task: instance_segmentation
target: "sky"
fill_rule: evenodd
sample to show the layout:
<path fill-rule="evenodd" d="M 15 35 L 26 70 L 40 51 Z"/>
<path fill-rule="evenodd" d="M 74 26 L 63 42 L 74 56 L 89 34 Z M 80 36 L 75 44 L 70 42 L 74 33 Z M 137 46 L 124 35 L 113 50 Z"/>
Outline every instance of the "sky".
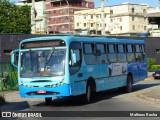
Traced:
<path fill-rule="evenodd" d="M 149 5 L 150 6 L 154 7 L 158 7 L 158 1 L 160 0 L 103 0 L 105 1 L 104 4 L 105 2 L 104 6 L 109 6 L 118 5 L 122 3 L 126 3 L 127 2 L 137 4 L 144 4 L 144 3 Z M 100 7 L 100 1 L 102 0 L 94 0 L 95 4 L 95 7 Z M 18 1 L 20 0 L 9 0 L 12 2 Z"/>

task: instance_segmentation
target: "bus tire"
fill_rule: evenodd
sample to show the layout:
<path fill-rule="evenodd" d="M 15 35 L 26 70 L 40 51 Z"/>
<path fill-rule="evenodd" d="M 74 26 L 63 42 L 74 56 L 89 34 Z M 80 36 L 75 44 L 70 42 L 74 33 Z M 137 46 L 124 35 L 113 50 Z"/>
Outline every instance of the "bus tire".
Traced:
<path fill-rule="evenodd" d="M 127 77 L 127 81 L 126 92 L 131 93 L 133 88 L 133 79 L 131 75 L 128 75 Z"/>
<path fill-rule="evenodd" d="M 88 82 L 86 89 L 86 94 L 84 94 L 84 103 L 88 104 L 89 103 L 91 102 L 93 94 L 93 90 L 92 92 L 93 88 L 92 89 L 93 85 L 92 86 L 91 82 Z"/>
<path fill-rule="evenodd" d="M 45 98 L 45 101 L 46 105 L 50 105 L 52 102 L 52 98 Z"/>

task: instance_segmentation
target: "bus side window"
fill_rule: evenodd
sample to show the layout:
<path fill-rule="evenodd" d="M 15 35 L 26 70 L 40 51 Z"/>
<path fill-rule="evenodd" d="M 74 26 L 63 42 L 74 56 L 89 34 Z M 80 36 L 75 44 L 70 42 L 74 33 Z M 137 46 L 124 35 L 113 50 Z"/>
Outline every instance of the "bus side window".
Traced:
<path fill-rule="evenodd" d="M 144 45 L 140 45 L 140 50 L 142 54 L 142 59 L 145 60 L 146 59 L 145 46 Z"/>
<path fill-rule="evenodd" d="M 126 58 L 125 49 L 125 45 L 123 44 L 118 44 L 117 47 L 117 51 L 118 49 L 117 53 L 117 57 L 119 62 L 126 62 Z"/>
<path fill-rule="evenodd" d="M 81 66 L 82 58 L 82 53 L 81 55 L 82 51 L 81 48 L 81 44 L 77 42 L 73 43 L 75 42 L 71 43 L 69 53 L 69 70 L 71 75 L 75 74 L 76 73 L 77 73 Z"/>
<path fill-rule="evenodd" d="M 84 43 L 84 47 L 83 45 L 84 51 L 84 59 L 86 64 L 96 64 L 97 63 L 96 60 L 95 50 L 94 45 L 93 43 Z"/>
<path fill-rule="evenodd" d="M 109 62 L 117 62 L 117 60 L 116 49 L 115 44 L 107 44 L 108 52 L 108 58 Z"/>
<path fill-rule="evenodd" d="M 140 49 L 140 45 L 137 45 L 136 43 L 135 48 L 135 53 L 136 61 L 139 62 L 143 61 L 142 53 L 141 53 Z"/>
<path fill-rule="evenodd" d="M 132 62 L 135 61 L 134 49 L 132 44 L 127 44 L 127 49 L 126 50 L 127 54 L 127 58 L 128 62 Z"/>
<path fill-rule="evenodd" d="M 106 52 L 105 48 L 105 44 L 96 44 L 96 51 L 98 51 L 98 53 L 96 53 L 97 57 L 97 61 L 98 60 L 97 62 L 100 64 L 108 63 L 107 55 Z"/>

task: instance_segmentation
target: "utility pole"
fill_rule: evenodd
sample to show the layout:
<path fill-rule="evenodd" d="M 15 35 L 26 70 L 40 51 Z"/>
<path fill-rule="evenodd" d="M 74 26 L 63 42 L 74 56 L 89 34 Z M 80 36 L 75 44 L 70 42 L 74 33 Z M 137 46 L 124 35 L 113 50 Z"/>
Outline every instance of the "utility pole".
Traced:
<path fill-rule="evenodd" d="M 101 35 L 103 35 L 104 37 L 105 33 L 105 27 L 104 14 L 104 0 L 101 0 L 101 22 L 102 26 Z"/>
<path fill-rule="evenodd" d="M 32 29 L 32 34 L 35 34 L 36 27 L 35 22 L 35 16 L 36 18 L 35 14 L 36 10 L 35 12 L 35 0 L 32 0 L 32 17 L 31 21 Z"/>
<path fill-rule="evenodd" d="M 70 11 L 69 12 L 70 8 L 69 10 L 69 4 L 68 0 L 65 0 L 67 4 L 68 8 L 68 19 L 69 25 L 68 23 L 69 31 L 69 35 L 70 33 L 70 13 L 69 15 Z"/>

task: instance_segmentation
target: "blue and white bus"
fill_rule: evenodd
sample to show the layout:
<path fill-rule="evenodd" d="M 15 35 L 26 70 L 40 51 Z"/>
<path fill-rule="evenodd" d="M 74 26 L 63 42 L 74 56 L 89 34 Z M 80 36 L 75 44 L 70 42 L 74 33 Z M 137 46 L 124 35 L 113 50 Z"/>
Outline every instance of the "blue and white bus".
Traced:
<path fill-rule="evenodd" d="M 21 97 L 28 98 L 45 98 L 46 103 L 51 103 L 52 98 L 69 96 L 73 96 L 82 95 L 84 99 L 87 103 L 90 102 L 94 93 L 97 92 L 115 88 L 120 88 L 125 90 L 131 93 L 133 84 L 142 80 L 147 77 L 147 70 L 145 50 L 145 44 L 143 40 L 128 40 L 130 39 L 122 40 L 113 38 L 101 37 L 96 37 L 64 36 L 56 36 L 52 36 L 32 38 L 21 41 L 18 50 L 12 51 L 12 55 L 11 60 L 13 65 L 18 68 L 18 84 Z M 18 62 L 18 66 L 14 65 L 15 53 L 19 51 Z"/>

